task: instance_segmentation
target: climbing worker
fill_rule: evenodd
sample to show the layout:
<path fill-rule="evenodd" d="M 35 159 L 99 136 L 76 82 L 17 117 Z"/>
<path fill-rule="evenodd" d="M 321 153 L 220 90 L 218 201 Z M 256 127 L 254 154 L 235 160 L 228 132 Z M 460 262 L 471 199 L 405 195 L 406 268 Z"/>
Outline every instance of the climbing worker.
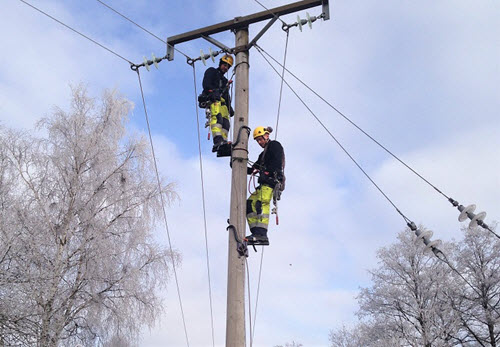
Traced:
<path fill-rule="evenodd" d="M 279 193 L 284 189 L 284 151 L 282 145 L 277 141 L 268 139 L 273 128 L 260 126 L 253 131 L 253 137 L 264 150 L 259 156 L 257 161 L 251 167 L 247 168 L 247 173 L 252 174 L 259 173 L 258 186 L 255 192 L 251 194 L 247 201 L 247 219 L 251 234 L 246 237 L 248 244 L 261 245 L 269 245 L 267 234 L 270 212 L 270 203 L 274 193 Z M 279 189 L 279 192 L 274 191 Z"/>
<path fill-rule="evenodd" d="M 231 82 L 224 76 L 233 64 L 233 57 L 226 53 L 220 60 L 218 68 L 210 67 L 205 72 L 203 80 L 203 91 L 199 98 L 200 106 L 204 105 L 210 109 L 209 119 L 211 128 L 212 136 L 214 145 L 213 146 L 212 152 L 217 152 L 221 146 L 227 144 L 228 133 L 230 126 L 230 116 L 234 115 L 228 90 Z"/>

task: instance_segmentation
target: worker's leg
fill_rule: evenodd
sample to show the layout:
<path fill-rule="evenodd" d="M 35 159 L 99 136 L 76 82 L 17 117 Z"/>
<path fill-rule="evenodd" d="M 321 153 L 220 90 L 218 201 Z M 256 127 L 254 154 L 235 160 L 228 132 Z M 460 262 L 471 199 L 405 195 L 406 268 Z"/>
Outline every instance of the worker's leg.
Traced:
<path fill-rule="evenodd" d="M 270 204 L 274 189 L 266 185 L 260 185 L 257 189 L 247 200 L 247 220 L 252 234 L 258 238 L 267 240 L 267 231 L 269 222 Z"/>
<path fill-rule="evenodd" d="M 221 102 L 217 101 L 211 104 L 210 106 L 211 118 L 210 123 L 212 135 L 214 146 L 213 151 L 216 151 L 218 147 L 224 140 L 223 133 L 223 118 L 221 113 L 222 109 Z"/>
<path fill-rule="evenodd" d="M 220 114 L 222 118 L 221 121 L 221 134 L 223 138 L 223 140 L 227 141 L 228 135 L 228 133 L 230 129 L 230 117 L 229 112 L 228 105 L 226 105 L 224 98 L 221 98 L 221 103 Z"/>

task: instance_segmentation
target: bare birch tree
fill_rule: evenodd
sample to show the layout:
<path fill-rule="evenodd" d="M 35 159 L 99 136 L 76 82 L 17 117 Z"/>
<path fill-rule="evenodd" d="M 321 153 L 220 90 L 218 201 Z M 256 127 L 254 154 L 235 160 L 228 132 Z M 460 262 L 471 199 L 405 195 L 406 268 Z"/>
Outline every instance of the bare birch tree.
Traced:
<path fill-rule="evenodd" d="M 78 344 L 89 346 L 120 340 L 129 343 L 135 341 L 142 326 L 154 323 L 163 308 L 156 292 L 166 282 L 172 261 L 179 261 L 179 254 L 171 254 L 153 240 L 151 234 L 161 210 L 160 195 L 146 141 L 126 135 L 125 124 L 132 104 L 113 92 L 106 92 L 100 101 L 89 97 L 83 87 L 75 87 L 73 91 L 70 113 L 57 108 L 53 115 L 41 121 L 40 125 L 46 132 L 46 138 L 36 138 L 24 133 L 0 129 L 0 344 L 50 346 Z M 174 194 L 171 186 L 162 183 L 162 193 L 169 200 Z"/>

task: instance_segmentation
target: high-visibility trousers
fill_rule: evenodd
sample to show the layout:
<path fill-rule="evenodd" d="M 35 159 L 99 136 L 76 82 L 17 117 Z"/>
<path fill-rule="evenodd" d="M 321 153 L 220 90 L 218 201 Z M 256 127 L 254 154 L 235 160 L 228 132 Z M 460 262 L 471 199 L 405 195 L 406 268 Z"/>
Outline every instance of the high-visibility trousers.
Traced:
<path fill-rule="evenodd" d="M 269 222 L 270 207 L 270 203 L 273 196 L 273 188 L 265 184 L 261 184 L 261 185 L 257 187 L 256 191 L 250 195 L 250 196 L 247 200 L 247 219 L 250 229 L 257 227 L 267 230 Z"/>
<path fill-rule="evenodd" d="M 211 117 L 210 121 L 212 136 L 215 142 L 216 136 L 222 136 L 223 140 L 227 140 L 230 127 L 230 117 L 228 107 L 225 102 L 224 98 L 220 98 L 222 100 L 211 103 L 210 107 Z"/>

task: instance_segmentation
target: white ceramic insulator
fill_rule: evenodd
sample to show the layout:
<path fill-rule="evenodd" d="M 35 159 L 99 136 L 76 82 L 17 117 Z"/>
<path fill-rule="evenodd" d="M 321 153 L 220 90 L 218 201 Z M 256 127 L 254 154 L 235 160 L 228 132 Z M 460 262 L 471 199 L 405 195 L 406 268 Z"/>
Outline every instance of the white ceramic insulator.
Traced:
<path fill-rule="evenodd" d="M 211 49 L 210 47 L 209 50 L 209 54 L 213 62 L 215 63 L 214 53 Z"/>
<path fill-rule="evenodd" d="M 299 15 L 297 15 L 297 20 L 298 26 L 301 32 L 302 32 L 302 20 L 301 20 Z"/>
<path fill-rule="evenodd" d="M 153 52 L 152 55 L 153 60 L 152 58 L 152 60 L 156 69 L 159 69 L 158 62 L 157 64 L 157 59 L 154 54 Z"/>
<path fill-rule="evenodd" d="M 308 12 L 306 12 L 306 16 L 308 25 L 311 30 L 312 28 L 312 21 L 310 16 Z"/>
<path fill-rule="evenodd" d="M 464 209 L 460 214 L 458 218 L 459 221 L 462 222 L 468 219 L 468 214 L 469 212 L 473 213 L 476 208 L 476 205 L 472 204 L 468 206 L 464 208 Z"/>
<path fill-rule="evenodd" d="M 469 224 L 469 228 L 473 228 L 477 226 L 478 225 L 478 221 L 483 221 L 486 216 L 486 212 L 481 212 L 477 214 L 476 214 Z"/>
<path fill-rule="evenodd" d="M 204 65 L 206 66 L 205 54 L 204 53 L 202 49 L 200 49 L 200 57 Z"/>

